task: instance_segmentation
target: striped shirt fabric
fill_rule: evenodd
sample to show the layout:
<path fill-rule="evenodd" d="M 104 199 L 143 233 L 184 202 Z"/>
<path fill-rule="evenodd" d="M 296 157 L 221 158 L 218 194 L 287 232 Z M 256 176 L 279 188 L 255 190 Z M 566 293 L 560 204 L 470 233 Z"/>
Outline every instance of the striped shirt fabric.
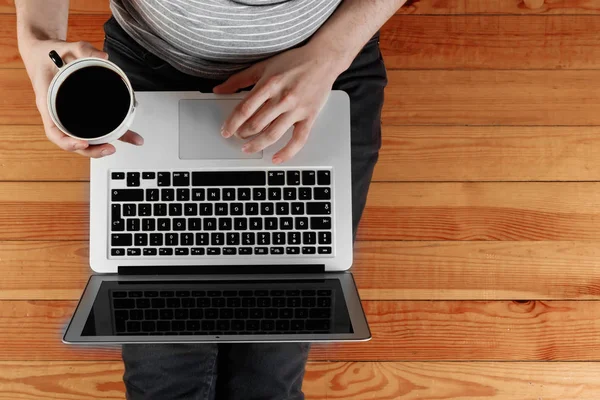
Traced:
<path fill-rule="evenodd" d="M 311 36 L 335 10 L 342 0 L 111 0 L 111 10 L 118 23 L 136 42 L 180 71 L 191 75 L 215 79 L 224 79 L 256 62 L 296 46 Z"/>

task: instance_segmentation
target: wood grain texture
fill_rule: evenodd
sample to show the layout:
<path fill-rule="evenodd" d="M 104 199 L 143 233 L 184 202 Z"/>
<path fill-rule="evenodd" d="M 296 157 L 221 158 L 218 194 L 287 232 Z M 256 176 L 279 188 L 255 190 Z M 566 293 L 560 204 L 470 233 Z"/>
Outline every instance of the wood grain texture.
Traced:
<path fill-rule="evenodd" d="M 600 29 L 600 20 L 595 16 L 565 16 L 558 18 L 554 16 L 422 16 L 418 17 L 397 15 L 388 21 L 381 30 L 380 46 L 388 69 L 597 69 L 600 65 L 600 37 L 597 33 Z"/>
<path fill-rule="evenodd" d="M 101 13 L 103 14 L 110 13 L 109 4 L 109 0 L 70 0 L 69 6 L 70 8 L 70 14 L 96 14 Z M 11 14 L 15 14 L 15 9 L 14 0 L 0 0 L 0 13 Z"/>
<path fill-rule="evenodd" d="M 594 181 L 600 179 L 600 127 L 481 127 L 463 126 L 459 127 L 445 126 L 441 127 L 425 126 L 384 126 L 379 161 L 375 169 L 373 181 Z"/>
<path fill-rule="evenodd" d="M 581 125 L 600 125 L 600 95 L 595 85 L 600 79 L 600 71 L 585 70 L 581 71 L 499 71 L 493 70 L 465 71 L 424 70 L 420 71 L 392 71 L 388 72 L 389 82 L 386 92 L 387 100 L 383 110 L 382 120 L 385 125 Z M 40 125 L 41 121 L 37 111 L 29 79 L 23 69 L 1 69 L 0 74 L 0 124 Z"/>
<path fill-rule="evenodd" d="M 446 240 L 537 241 L 550 240 L 555 241 L 600 240 L 600 213 L 597 206 L 600 195 L 600 183 L 562 182 L 529 183 L 525 182 L 479 183 L 375 183 L 371 185 L 369 197 L 358 234 L 359 240 Z M 87 240 L 89 215 L 89 184 L 76 182 L 0 182 L 0 227 L 0 240 Z"/>
<path fill-rule="evenodd" d="M 496 363 L 476 362 L 470 363 L 420 362 L 308 362 L 303 388 L 307 399 L 316 400 L 342 399 L 347 400 L 388 400 L 392 399 L 415 400 L 515 400 L 596 400 L 600 385 L 597 380 L 600 368 L 597 364 L 583 363 Z M 63 362 L 33 362 L 0 362 L 0 400 L 43 400 L 50 399 L 87 400 L 91 399 L 120 400 L 124 399 L 124 386 L 122 381 L 123 365 L 119 362 Z"/>
<path fill-rule="evenodd" d="M 45 135 L 42 126 L 33 125 L 27 126 L 0 126 L 0 161 L 0 181 L 89 181 L 89 159 L 74 153 L 64 151 L 49 141 Z"/>
<path fill-rule="evenodd" d="M 594 181 L 600 179 L 600 127 L 489 127 L 383 126 L 383 144 L 373 178 L 374 181 Z M 89 181 L 89 160 L 76 154 L 65 152 L 47 140 L 41 126 L 25 125 L 21 126 L 0 126 L 0 161 L 0 181 Z"/>
<path fill-rule="evenodd" d="M 388 69 L 588 69 L 599 69 L 600 62 L 600 37 L 596 34 L 600 29 L 600 20 L 595 16 L 531 16 L 523 23 L 523 16 L 417 16 L 395 15 L 381 29 L 381 47 Z M 69 20 L 68 40 L 73 41 L 85 40 L 102 49 L 104 34 L 102 26 L 111 14 L 101 15 L 72 15 Z M 0 15 L 0 68 L 23 68 L 17 47 L 15 15 Z"/>
<path fill-rule="evenodd" d="M 597 299 L 600 294 L 600 271 L 596 267 L 600 262 L 599 242 L 505 242 L 501 243 L 477 242 L 388 242 L 357 242 L 354 254 L 353 272 L 362 300 L 495 300 L 518 299 L 553 300 L 566 299 Z M 13 242 L 0 242 L 0 300 L 78 300 L 90 274 L 87 242 L 68 241 L 56 242 L 17 241 Z"/>
<path fill-rule="evenodd" d="M 529 301 L 522 303 L 507 301 L 476 302 L 472 301 L 367 301 L 363 304 L 374 339 L 370 342 L 321 344 L 312 346 L 310 360 L 369 361 L 494 361 L 498 360 L 513 361 L 519 360 L 536 361 L 587 361 L 600 360 L 600 301 Z M 0 301 L 0 343 L 6 343 L 0 356 L 2 361 L 119 360 L 117 348 L 66 346 L 60 340 L 65 326 L 76 305 L 74 301 Z"/>

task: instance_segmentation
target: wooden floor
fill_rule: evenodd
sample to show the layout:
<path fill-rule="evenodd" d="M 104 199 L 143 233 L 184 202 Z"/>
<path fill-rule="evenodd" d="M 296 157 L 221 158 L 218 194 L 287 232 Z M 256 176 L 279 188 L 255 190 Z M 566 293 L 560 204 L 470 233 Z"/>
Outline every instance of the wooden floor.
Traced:
<path fill-rule="evenodd" d="M 520 0 L 426 0 L 409 2 L 382 30 L 381 46 L 390 72 L 383 117 L 384 143 L 356 246 L 354 271 L 374 337 L 369 343 L 313 346 L 304 387 L 308 399 L 553 400 L 600 400 L 600 245 L 600 0 L 547 0 L 540 8 L 530 9 Z M 60 336 L 88 277 L 88 160 L 56 149 L 43 135 L 32 92 L 16 48 L 14 7 L 11 0 L 0 0 L 0 277 L 0 400 L 83 399 L 123 399 L 122 366 L 117 348 L 76 349 L 61 344 Z M 101 25 L 108 17 L 108 0 L 71 0 L 70 40 L 86 39 L 100 46 L 103 38 Z"/>

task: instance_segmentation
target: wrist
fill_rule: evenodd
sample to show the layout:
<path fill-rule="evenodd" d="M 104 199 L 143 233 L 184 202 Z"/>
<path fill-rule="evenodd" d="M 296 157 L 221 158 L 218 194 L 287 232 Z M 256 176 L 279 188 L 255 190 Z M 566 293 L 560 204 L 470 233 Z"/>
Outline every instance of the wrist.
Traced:
<path fill-rule="evenodd" d="M 348 46 L 341 45 L 340 41 L 330 41 L 323 37 L 318 36 L 314 36 L 306 45 L 310 52 L 314 52 L 321 59 L 327 62 L 329 70 L 335 75 L 335 78 L 349 68 L 358 51 L 356 53 Z"/>

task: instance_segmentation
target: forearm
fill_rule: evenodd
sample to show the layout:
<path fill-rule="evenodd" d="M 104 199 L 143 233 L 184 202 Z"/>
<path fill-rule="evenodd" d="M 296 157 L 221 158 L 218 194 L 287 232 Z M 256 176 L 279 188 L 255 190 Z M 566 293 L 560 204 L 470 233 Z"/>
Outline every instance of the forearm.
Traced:
<path fill-rule="evenodd" d="M 309 45 L 320 49 L 338 61 L 340 72 L 347 68 L 366 43 L 383 25 L 407 0 L 343 0 L 339 7 L 324 25 L 311 38 Z"/>
<path fill-rule="evenodd" d="M 15 0 L 17 15 L 17 32 L 19 48 L 22 55 L 24 54 L 31 43 L 38 40 L 45 40 L 54 39 L 65 40 L 67 31 L 68 20 L 69 0 Z"/>

